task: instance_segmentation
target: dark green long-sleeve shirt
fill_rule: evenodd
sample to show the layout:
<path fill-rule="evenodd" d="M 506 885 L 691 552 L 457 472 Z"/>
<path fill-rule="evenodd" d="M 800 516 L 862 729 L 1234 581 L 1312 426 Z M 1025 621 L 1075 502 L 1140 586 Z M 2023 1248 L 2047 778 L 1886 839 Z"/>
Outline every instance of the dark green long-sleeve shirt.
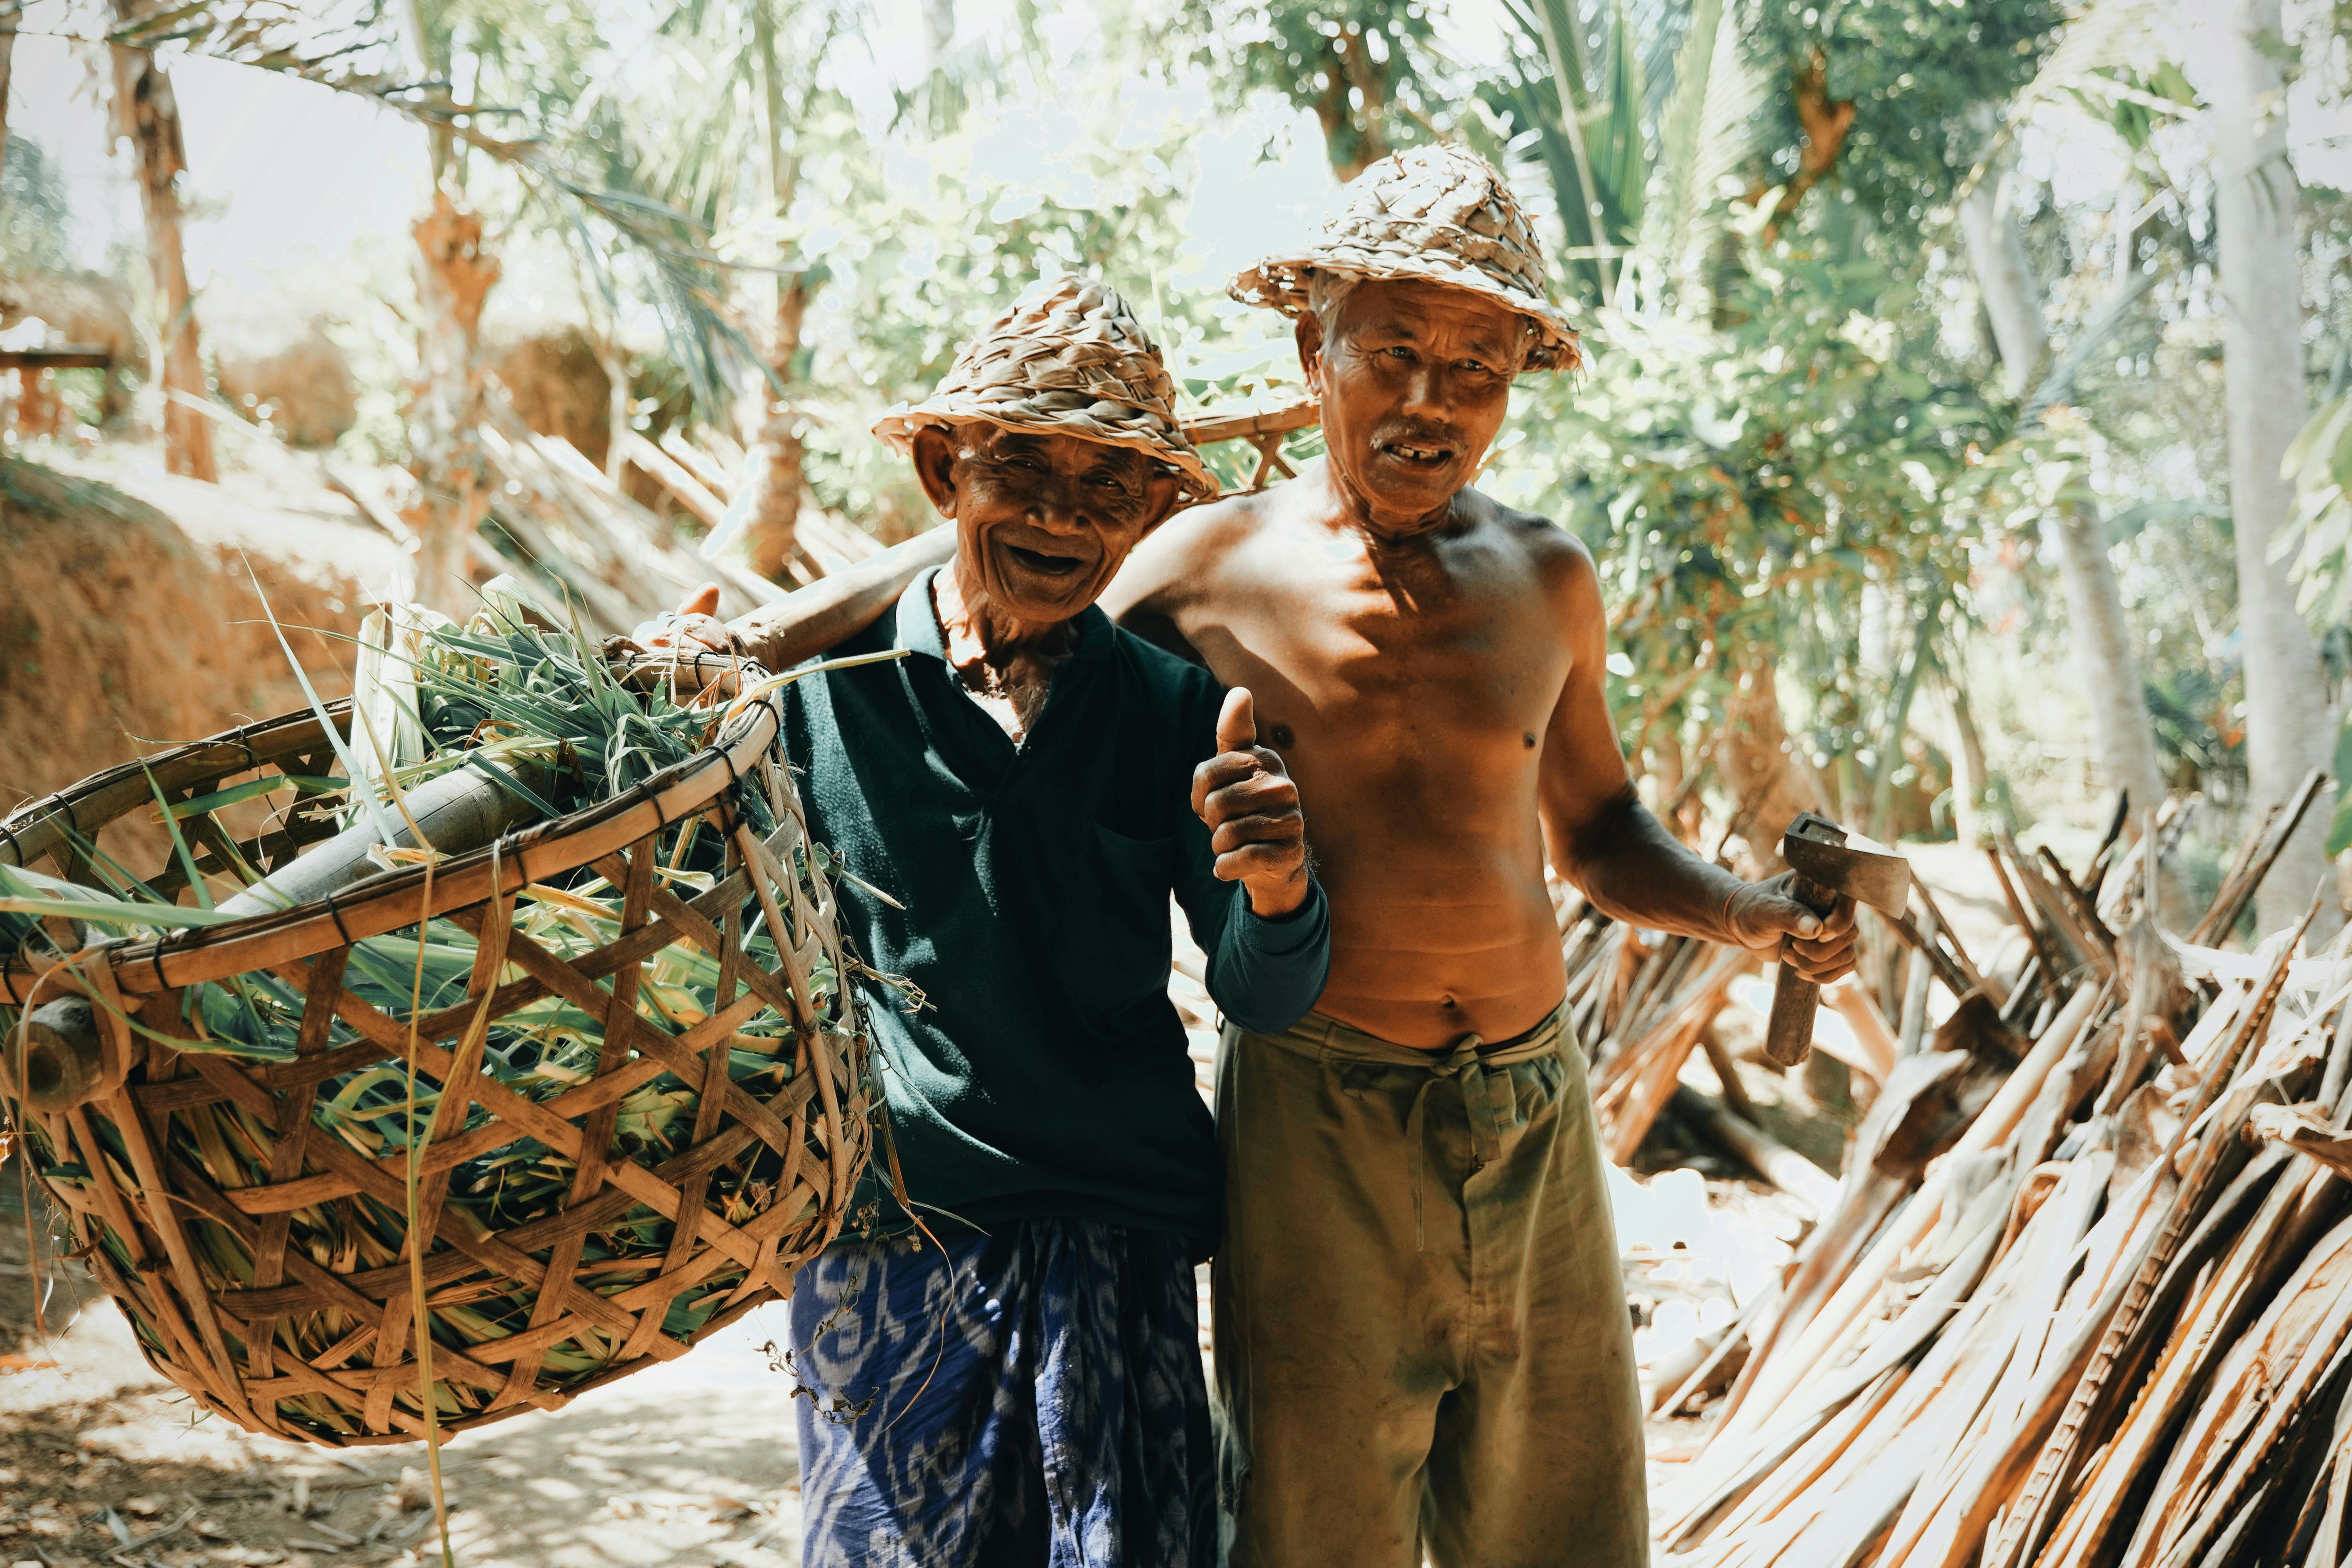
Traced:
<path fill-rule="evenodd" d="M 905 648 L 908 658 L 826 674 L 791 686 L 785 737 L 814 833 L 855 874 L 903 903 L 899 911 L 843 880 L 844 936 L 872 968 L 916 982 L 928 1004 L 912 1014 L 900 992 L 868 984 L 873 1039 L 908 1197 L 934 1228 L 961 1220 L 983 1228 L 1023 1218 L 1080 1217 L 1215 1240 L 1220 1223 L 1219 1167 L 1213 1122 L 1195 1089 L 1182 1026 L 1167 994 L 1171 941 L 1167 901 L 1173 891 L 1209 961 L 1208 990 L 1225 1014 L 1255 1032 L 1280 1032 L 1311 1009 L 1328 971 L 1328 917 L 1319 886 L 1298 912 L 1272 921 L 1249 913 L 1244 889 L 1214 879 L 1208 831 L 1190 807 L 1192 772 L 1211 754 L 1222 690 L 1211 676 L 1084 611 L 1038 717 L 1019 746 L 961 688 L 948 666 L 928 574 L 907 590 L 895 612 L 827 657 Z M 905 1223 L 886 1197 L 882 1228 Z M 881 1195 L 875 1173 L 856 1202 Z"/>

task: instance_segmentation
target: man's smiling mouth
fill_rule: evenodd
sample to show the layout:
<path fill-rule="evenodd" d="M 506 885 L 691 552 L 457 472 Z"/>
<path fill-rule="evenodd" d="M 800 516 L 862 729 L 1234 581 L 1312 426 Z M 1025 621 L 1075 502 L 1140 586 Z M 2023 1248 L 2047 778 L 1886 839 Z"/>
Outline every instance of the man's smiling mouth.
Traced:
<path fill-rule="evenodd" d="M 1062 577 L 1076 574 L 1085 567 L 1087 562 L 1081 557 L 1046 553 L 1007 543 L 1003 546 L 1013 561 L 1025 571 L 1048 577 Z"/>
<path fill-rule="evenodd" d="M 1379 450 L 1393 458 L 1418 466 L 1437 467 L 1450 461 L 1453 454 L 1450 448 L 1406 442 L 1392 441 L 1381 444 Z"/>

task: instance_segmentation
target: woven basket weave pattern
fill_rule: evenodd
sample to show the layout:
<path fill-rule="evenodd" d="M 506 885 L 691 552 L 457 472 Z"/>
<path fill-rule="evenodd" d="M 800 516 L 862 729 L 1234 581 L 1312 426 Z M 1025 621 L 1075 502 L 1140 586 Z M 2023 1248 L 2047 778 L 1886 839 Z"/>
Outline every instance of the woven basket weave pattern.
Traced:
<path fill-rule="evenodd" d="M 469 994 L 415 1021 L 419 1082 L 467 1089 L 440 1095 L 418 1186 L 424 1268 L 441 1426 L 454 1431 L 540 1406 L 689 1349 L 691 1338 L 790 1289 L 791 1271 L 833 1238 L 870 1145 L 866 1046 L 839 943 L 836 906 L 787 774 L 768 757 L 775 715 L 763 704 L 716 749 L 606 805 L 447 865 L 430 907 L 478 942 Z M 42 1156 L 43 1185 L 72 1215 L 95 1274 L 123 1308 L 152 1364 L 204 1406 L 256 1431 L 335 1446 L 415 1440 L 424 1435 L 407 1258 L 317 1257 L 289 1234 L 296 1216 L 362 1205 L 376 1226 L 405 1229 L 404 1153 L 369 1158 L 318 1114 L 322 1085 L 409 1056 L 410 1022 L 373 1006 L 346 985 L 354 934 L 415 925 L 423 887 L 413 872 L 339 908 L 268 917 L 254 938 L 130 946 L 36 975 L 16 969 L 4 990 L 22 1005 L 82 991 L 124 1058 L 145 1058 L 107 1097 L 54 1116 L 11 1105 Z M 272 973 L 306 999 L 295 1060 L 267 1064 L 139 1039 L 130 1026 L 185 1039 L 177 989 L 240 963 Z M 602 1022 L 593 1071 L 556 1094 L 527 1097 L 483 1069 L 490 1025 L 554 998 Z M 169 795 L 191 800 L 245 773 L 317 768 L 321 727 L 307 716 L 180 750 L 150 763 Z M 559 952 L 521 929 L 515 897 L 530 884 L 586 866 L 622 893 L 614 938 Z M 559 1203 L 496 1226 L 447 1202 L 453 1174 L 483 1155 L 517 1149 L 571 1179 Z M 56 837 L 60 813 L 87 842 L 121 809 L 114 773 L 23 811 L 0 834 L 0 857 L 47 842 L 65 875 L 76 856 Z M 615 1124 L 624 1099 L 667 1072 L 695 1095 L 691 1136 L 673 1151 L 649 1149 Z M 717 1005 L 700 1020 L 673 1019 L 639 982 L 672 944 L 690 944 L 718 962 Z M 782 1089 L 758 1098 L 729 1077 L 730 1042 L 755 1016 L 791 1021 L 797 1057 Z M 727 844 L 725 873 L 697 897 L 673 894 L 656 858 L 662 832 L 695 814 Z M 762 840 L 731 805 L 738 781 L 764 786 L 777 826 Z M 265 1156 L 266 1180 L 223 1147 L 223 1111 Z M 778 961 L 766 967 L 743 942 L 747 910 L 763 910 Z M 819 963 L 840 978 L 833 1017 L 811 986 Z M 269 840 L 258 836 L 239 851 L 264 859 Z"/>
<path fill-rule="evenodd" d="M 1412 279 L 1469 289 L 1525 314 L 1538 336 L 1528 368 L 1574 370 L 1582 363 L 1578 336 L 1565 313 L 1549 300 L 1541 247 L 1507 184 L 1486 161 L 1464 149 L 1440 144 L 1401 152 L 1372 165 L 1348 189 L 1346 203 L 1304 250 L 1264 258 L 1238 275 L 1228 290 L 1239 302 L 1271 308 L 1294 318 L 1307 309 L 1309 275 L 1318 270 L 1370 279 Z"/>
<path fill-rule="evenodd" d="M 1067 275 L 1034 285 L 965 348 L 933 394 L 919 404 L 894 408 L 874 426 L 875 432 L 905 451 L 916 428 L 974 420 L 1013 429 L 1064 434 L 1145 452 L 1175 469 L 1188 500 L 1213 500 L 1219 489 L 1175 417 L 1173 384 L 1158 352 L 1118 293 L 1097 281 Z"/>

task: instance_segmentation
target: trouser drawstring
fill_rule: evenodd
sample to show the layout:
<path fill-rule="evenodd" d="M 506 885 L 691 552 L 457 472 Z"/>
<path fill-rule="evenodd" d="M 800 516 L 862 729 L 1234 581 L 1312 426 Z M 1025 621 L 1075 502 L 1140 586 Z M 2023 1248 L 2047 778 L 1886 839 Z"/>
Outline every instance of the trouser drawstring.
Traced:
<path fill-rule="evenodd" d="M 1424 1251 L 1423 1192 L 1428 1158 L 1424 1140 L 1426 1099 L 1441 1080 L 1453 1079 L 1461 1086 L 1474 1152 L 1469 1173 L 1475 1174 L 1501 1157 L 1505 1105 L 1495 1099 L 1486 1063 L 1477 1053 L 1482 1038 L 1475 1033 L 1465 1036 L 1448 1054 L 1432 1058 L 1425 1078 L 1410 1102 L 1404 1133 L 1412 1151 L 1416 1252 Z"/>

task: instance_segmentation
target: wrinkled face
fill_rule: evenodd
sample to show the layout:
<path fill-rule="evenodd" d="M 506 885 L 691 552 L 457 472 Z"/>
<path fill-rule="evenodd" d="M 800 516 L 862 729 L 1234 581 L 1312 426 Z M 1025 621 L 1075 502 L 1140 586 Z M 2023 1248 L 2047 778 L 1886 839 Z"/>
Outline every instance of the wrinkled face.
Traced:
<path fill-rule="evenodd" d="M 1311 313 L 1302 317 L 1297 329 L 1302 364 L 1321 399 L 1324 434 L 1332 462 L 1363 499 L 1374 523 L 1401 527 L 1442 520 L 1453 497 L 1469 484 L 1507 412 L 1510 382 L 1522 367 L 1530 342 L 1525 316 L 1465 289 L 1414 280 L 1369 279 L 1347 294 L 1328 334 Z"/>
<path fill-rule="evenodd" d="M 949 431 L 932 427 L 916 432 L 913 455 L 919 478 L 935 506 L 957 524 L 960 575 L 998 612 L 1018 622 L 1038 625 L 1066 621 L 1094 603 L 1136 543 L 1172 511 L 1179 498 L 1176 477 L 1141 452 L 1065 435 L 1011 430 L 974 422 Z"/>

